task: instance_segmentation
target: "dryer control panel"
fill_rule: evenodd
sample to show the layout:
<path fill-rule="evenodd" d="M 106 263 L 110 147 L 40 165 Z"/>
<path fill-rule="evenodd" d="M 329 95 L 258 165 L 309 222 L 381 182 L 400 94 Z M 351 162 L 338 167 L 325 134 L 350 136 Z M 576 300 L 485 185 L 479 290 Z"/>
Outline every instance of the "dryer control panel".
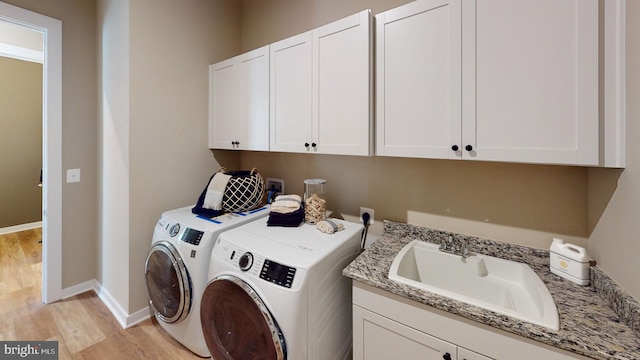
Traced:
<path fill-rule="evenodd" d="M 296 268 L 291 267 L 277 263 L 277 262 L 265 259 L 262 269 L 260 273 L 260 278 L 270 282 L 287 288 L 291 288 L 292 286 L 296 271 Z"/>
<path fill-rule="evenodd" d="M 203 231 L 200 231 L 189 228 L 186 228 L 181 238 L 182 241 L 195 245 L 199 245 L 204 233 Z"/>

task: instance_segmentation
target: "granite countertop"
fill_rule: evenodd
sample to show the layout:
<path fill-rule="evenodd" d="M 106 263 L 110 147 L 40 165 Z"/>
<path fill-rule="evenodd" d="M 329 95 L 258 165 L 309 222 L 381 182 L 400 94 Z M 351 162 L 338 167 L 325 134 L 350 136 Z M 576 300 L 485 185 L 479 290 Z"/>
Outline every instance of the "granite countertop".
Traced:
<path fill-rule="evenodd" d="M 549 251 L 472 237 L 389 221 L 385 221 L 383 235 L 343 270 L 344 275 L 358 281 L 433 307 L 457 315 L 562 349 L 596 359 L 640 359 L 640 308 L 632 297 L 621 295 L 615 284 L 598 267 L 592 267 L 591 286 L 580 286 L 551 273 L 549 269 Z M 471 251 L 528 264 L 544 282 L 554 299 L 559 313 L 560 330 L 556 331 L 513 318 L 389 280 L 387 276 L 394 257 L 406 244 L 415 239 L 438 243 L 450 236 L 466 240 Z"/>

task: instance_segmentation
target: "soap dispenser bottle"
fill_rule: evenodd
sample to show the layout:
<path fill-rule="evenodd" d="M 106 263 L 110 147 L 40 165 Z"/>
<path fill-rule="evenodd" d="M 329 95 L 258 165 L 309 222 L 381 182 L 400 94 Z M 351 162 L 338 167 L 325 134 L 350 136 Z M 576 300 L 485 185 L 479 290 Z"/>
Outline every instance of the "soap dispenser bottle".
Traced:
<path fill-rule="evenodd" d="M 563 239 L 554 238 L 550 248 L 550 269 L 552 273 L 560 276 L 580 285 L 588 285 L 590 280 L 590 261 L 586 251 L 583 247 L 568 243 L 564 243 Z"/>

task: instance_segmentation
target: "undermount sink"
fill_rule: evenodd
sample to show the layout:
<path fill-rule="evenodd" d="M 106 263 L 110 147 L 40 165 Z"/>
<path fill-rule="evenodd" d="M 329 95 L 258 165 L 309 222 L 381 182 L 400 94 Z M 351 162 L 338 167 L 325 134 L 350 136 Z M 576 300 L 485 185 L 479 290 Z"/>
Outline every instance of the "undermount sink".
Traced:
<path fill-rule="evenodd" d="M 414 239 L 396 255 L 389 271 L 389 279 L 423 290 L 437 294 L 528 322 L 555 330 L 559 329 L 558 313 L 554 300 L 545 285 L 528 265 L 521 263 L 479 254 L 471 254 L 465 257 L 440 251 L 438 245 Z"/>

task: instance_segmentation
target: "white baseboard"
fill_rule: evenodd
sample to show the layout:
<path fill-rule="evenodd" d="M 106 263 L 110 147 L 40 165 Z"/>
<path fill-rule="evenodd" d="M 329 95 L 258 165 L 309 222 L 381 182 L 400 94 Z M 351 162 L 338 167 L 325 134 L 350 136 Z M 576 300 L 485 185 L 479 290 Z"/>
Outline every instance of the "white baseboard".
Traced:
<path fill-rule="evenodd" d="M 62 290 L 62 300 L 88 291 L 93 291 L 98 294 L 98 289 L 100 285 L 94 278 L 93 280 L 87 281 Z"/>
<path fill-rule="evenodd" d="M 89 291 L 95 292 L 100 299 L 107 307 L 123 329 L 125 329 L 145 320 L 151 316 L 150 309 L 146 308 L 137 311 L 130 315 L 129 316 L 122 307 L 98 281 L 94 279 L 62 290 L 62 298 L 64 299 Z"/>
<path fill-rule="evenodd" d="M 127 320 L 127 327 L 130 327 L 135 325 L 151 317 L 152 315 L 151 310 L 148 306 L 128 316 L 126 322 Z"/>
<path fill-rule="evenodd" d="M 0 235 L 16 232 L 28 230 L 37 228 L 42 227 L 42 221 L 37 221 L 39 222 L 34 222 L 30 223 L 17 225 L 8 227 L 0 228 Z"/>

